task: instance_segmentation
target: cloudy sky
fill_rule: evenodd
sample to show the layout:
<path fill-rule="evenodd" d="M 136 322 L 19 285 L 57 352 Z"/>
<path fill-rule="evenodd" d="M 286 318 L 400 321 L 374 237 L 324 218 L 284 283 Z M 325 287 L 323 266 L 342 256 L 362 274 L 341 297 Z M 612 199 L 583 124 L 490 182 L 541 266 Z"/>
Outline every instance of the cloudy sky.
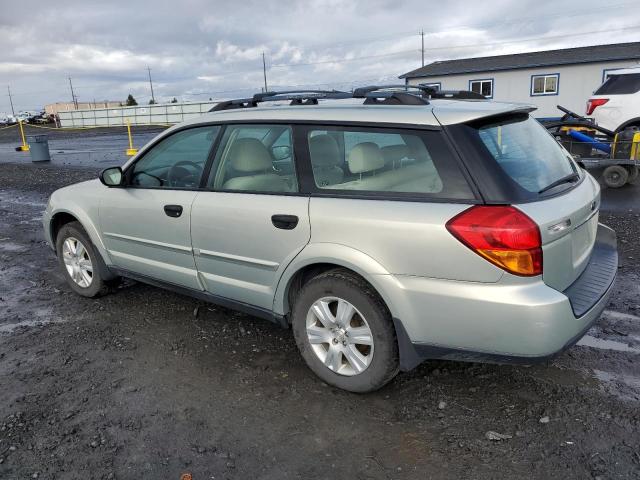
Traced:
<path fill-rule="evenodd" d="M 420 66 L 420 30 L 425 32 L 425 63 L 438 60 L 640 40 L 639 0 L 592 1 L 502 0 L 465 1 L 339 0 L 221 1 L 189 0 L 175 1 L 99 0 L 70 1 L 0 0 L 0 112 L 10 112 L 7 84 L 11 89 L 16 110 L 39 110 L 46 103 L 70 100 L 69 75 L 79 101 L 122 100 L 131 92 L 140 103 L 147 103 L 151 97 L 146 68 L 151 67 L 156 100 L 203 100 L 243 96 L 262 88 L 262 51 L 266 55 L 268 87 L 349 88 L 354 84 L 394 81 L 399 75 Z"/>

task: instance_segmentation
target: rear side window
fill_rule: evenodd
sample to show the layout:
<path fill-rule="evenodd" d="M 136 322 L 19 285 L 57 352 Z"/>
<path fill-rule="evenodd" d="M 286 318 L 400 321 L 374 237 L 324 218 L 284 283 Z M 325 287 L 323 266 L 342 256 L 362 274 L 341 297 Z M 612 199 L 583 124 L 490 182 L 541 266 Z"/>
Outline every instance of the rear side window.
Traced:
<path fill-rule="evenodd" d="M 593 93 L 596 95 L 625 94 L 632 94 L 640 91 L 640 74 L 628 74 L 622 75 L 608 74 L 608 79 Z"/>
<path fill-rule="evenodd" d="M 552 183 L 577 171 L 574 163 L 568 154 L 554 139 L 540 123 L 526 115 L 520 115 L 497 122 L 481 125 L 473 130 L 480 140 L 480 145 L 486 149 L 502 171 L 522 188 L 528 192 L 536 194 Z"/>
<path fill-rule="evenodd" d="M 306 132 L 315 187 L 323 191 L 358 192 L 369 192 L 378 194 L 421 195 L 452 199 L 470 199 L 474 197 L 454 158 L 444 142 L 440 132 L 426 132 L 407 130 L 352 128 L 311 128 Z"/>

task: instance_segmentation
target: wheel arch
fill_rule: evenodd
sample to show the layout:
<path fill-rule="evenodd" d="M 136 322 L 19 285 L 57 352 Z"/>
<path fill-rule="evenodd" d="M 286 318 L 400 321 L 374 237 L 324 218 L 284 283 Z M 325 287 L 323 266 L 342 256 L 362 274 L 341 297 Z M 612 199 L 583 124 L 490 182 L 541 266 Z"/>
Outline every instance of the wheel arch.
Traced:
<path fill-rule="evenodd" d="M 626 121 L 616 128 L 616 133 L 621 131 L 630 126 L 636 126 L 640 127 L 640 117 L 636 117 Z"/>
<path fill-rule="evenodd" d="M 56 209 L 51 215 L 49 222 L 49 233 L 54 250 L 59 232 L 62 227 L 68 223 L 76 221 L 81 224 L 96 249 L 107 266 L 111 264 L 110 258 L 95 223 L 91 219 L 85 212 L 68 209 Z"/>
<path fill-rule="evenodd" d="M 394 317 L 396 313 L 393 300 L 383 287 L 382 277 L 387 280 L 391 277 L 389 272 L 373 258 L 358 250 L 343 245 L 333 244 L 309 244 L 286 269 L 280 278 L 274 299 L 273 310 L 276 314 L 285 316 L 289 313 L 296 294 L 308 280 L 319 274 L 332 269 L 340 268 L 345 269 L 360 277 L 369 284 L 380 297 Z"/>

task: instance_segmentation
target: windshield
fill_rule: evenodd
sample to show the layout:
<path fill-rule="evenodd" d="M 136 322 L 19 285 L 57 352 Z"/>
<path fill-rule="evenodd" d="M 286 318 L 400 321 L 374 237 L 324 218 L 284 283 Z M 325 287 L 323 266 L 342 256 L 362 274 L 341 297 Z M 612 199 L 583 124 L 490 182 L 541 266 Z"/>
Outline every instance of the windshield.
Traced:
<path fill-rule="evenodd" d="M 532 193 L 538 193 L 553 183 L 578 171 L 573 161 L 567 151 L 563 149 L 541 124 L 527 115 L 521 115 L 498 122 L 483 125 L 478 128 L 477 132 L 482 143 L 503 171 L 522 188 Z"/>
<path fill-rule="evenodd" d="M 625 74 L 621 75 L 609 74 L 609 77 L 604 84 L 599 87 L 594 93 L 596 95 L 625 94 L 632 94 L 640 91 L 640 73 L 636 74 Z"/>

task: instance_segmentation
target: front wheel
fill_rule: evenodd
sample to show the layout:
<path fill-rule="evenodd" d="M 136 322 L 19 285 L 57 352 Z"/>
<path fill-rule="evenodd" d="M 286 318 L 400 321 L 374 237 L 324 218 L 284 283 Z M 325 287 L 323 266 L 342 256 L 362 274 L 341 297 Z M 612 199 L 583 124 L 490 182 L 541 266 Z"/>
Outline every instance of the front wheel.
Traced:
<path fill-rule="evenodd" d="M 369 284 L 359 277 L 345 270 L 331 270 L 312 279 L 303 287 L 293 307 L 292 323 L 295 339 L 302 356 L 311 370 L 327 383 L 345 390 L 361 393 L 377 390 L 387 383 L 397 374 L 399 367 L 398 345 L 391 316 L 385 304 Z"/>
<path fill-rule="evenodd" d="M 118 279 L 105 277 L 106 267 L 85 231 L 79 222 L 70 222 L 61 228 L 56 239 L 56 250 L 59 264 L 71 289 L 80 295 L 91 298 L 100 296 L 108 292 Z"/>

